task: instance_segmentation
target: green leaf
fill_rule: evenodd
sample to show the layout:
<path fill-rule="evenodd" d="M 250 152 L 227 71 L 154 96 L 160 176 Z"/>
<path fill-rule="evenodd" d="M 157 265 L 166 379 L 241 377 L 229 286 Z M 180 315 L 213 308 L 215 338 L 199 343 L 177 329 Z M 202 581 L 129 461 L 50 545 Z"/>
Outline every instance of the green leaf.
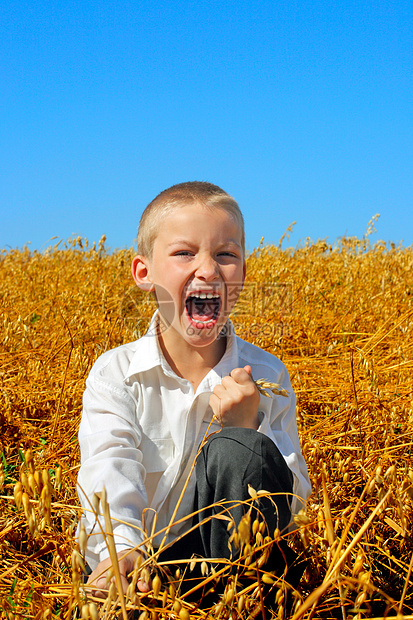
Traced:
<path fill-rule="evenodd" d="M 26 607 L 28 607 L 32 599 L 33 594 L 34 590 L 34 587 L 32 586 L 26 598 L 26 602 L 25 600 L 24 605 Z"/>
<path fill-rule="evenodd" d="M 17 584 L 17 578 L 15 578 L 12 583 L 10 591 L 10 595 L 13 595 L 15 588 Z"/>

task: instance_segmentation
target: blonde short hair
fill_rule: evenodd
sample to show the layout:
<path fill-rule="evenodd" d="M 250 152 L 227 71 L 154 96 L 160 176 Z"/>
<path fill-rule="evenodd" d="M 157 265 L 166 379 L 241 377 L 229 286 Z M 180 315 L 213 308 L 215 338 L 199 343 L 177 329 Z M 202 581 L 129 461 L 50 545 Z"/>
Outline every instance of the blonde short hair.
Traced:
<path fill-rule="evenodd" d="M 194 181 L 177 184 L 163 191 L 151 201 L 144 211 L 140 221 L 138 233 L 138 254 L 148 258 L 152 257 L 154 243 L 163 219 L 175 208 L 197 203 L 211 209 L 219 208 L 229 213 L 239 225 L 241 232 L 241 241 L 243 253 L 245 254 L 245 243 L 244 220 L 237 201 L 219 187 L 207 182 Z"/>

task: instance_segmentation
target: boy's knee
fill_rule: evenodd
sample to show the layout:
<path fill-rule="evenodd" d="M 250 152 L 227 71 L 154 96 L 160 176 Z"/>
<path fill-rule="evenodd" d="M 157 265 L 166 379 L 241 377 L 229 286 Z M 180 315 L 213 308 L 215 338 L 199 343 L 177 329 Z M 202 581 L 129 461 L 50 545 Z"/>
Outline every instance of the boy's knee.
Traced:
<path fill-rule="evenodd" d="M 260 446 L 262 434 L 253 429 L 233 427 L 227 427 L 210 437 L 207 442 L 202 451 L 205 462 L 211 466 L 213 462 L 219 464 L 220 471 L 227 466 L 234 471 L 234 467 L 240 463 L 244 464 L 251 461 L 251 458 L 260 458 L 261 452 Z"/>
<path fill-rule="evenodd" d="M 277 526 L 281 531 L 287 526 L 291 518 L 288 496 L 292 493 L 293 483 L 293 476 L 279 450 L 272 440 L 265 435 L 252 429 L 229 427 L 210 437 L 199 457 L 196 473 L 200 507 L 221 500 L 241 502 L 250 499 L 250 486 L 257 491 L 264 490 L 271 494 L 272 498 L 260 497 L 259 509 L 272 533 Z M 238 520 L 242 516 L 243 508 L 237 508 Z"/>
<path fill-rule="evenodd" d="M 211 436 L 202 450 L 198 467 L 198 471 L 203 470 L 209 483 L 215 486 L 217 478 L 225 477 L 236 478 L 240 481 L 257 485 L 257 490 L 270 485 L 268 490 L 292 492 L 293 482 L 293 476 L 279 450 L 272 440 L 265 435 L 253 429 L 233 427 L 223 428 L 219 433 Z"/>
<path fill-rule="evenodd" d="M 203 449 L 204 456 L 209 460 L 217 458 L 222 462 L 227 461 L 231 462 L 240 457 L 249 461 L 252 459 L 258 462 L 263 459 L 267 461 L 267 456 L 277 459 L 281 459 L 284 464 L 285 462 L 279 450 L 272 440 L 265 435 L 251 428 L 228 427 L 210 437 Z"/>
<path fill-rule="evenodd" d="M 233 450 L 253 447 L 256 442 L 261 437 L 266 437 L 254 429 L 250 428 L 229 427 L 221 428 L 221 431 L 210 436 L 204 448 L 206 448 L 208 452 L 214 453 L 216 450 L 220 455 L 224 446 L 228 447 L 233 446 Z"/>

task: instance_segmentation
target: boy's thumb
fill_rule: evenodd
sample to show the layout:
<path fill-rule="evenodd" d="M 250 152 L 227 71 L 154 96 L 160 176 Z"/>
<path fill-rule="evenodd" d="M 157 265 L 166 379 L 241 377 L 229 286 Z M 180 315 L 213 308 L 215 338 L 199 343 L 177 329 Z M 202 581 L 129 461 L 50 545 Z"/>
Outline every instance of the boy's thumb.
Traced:
<path fill-rule="evenodd" d="M 244 365 L 244 370 L 246 370 L 246 371 L 252 378 L 252 370 L 250 365 L 246 365 L 245 367 Z"/>

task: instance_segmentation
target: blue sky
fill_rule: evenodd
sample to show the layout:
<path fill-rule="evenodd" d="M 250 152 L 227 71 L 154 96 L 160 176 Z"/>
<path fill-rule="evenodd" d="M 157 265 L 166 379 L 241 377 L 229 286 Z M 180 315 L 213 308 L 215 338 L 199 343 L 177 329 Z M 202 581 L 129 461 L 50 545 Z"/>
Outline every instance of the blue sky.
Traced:
<path fill-rule="evenodd" d="M 413 3 L 409 0 L 322 0 L 143 1 L 75 0 L 3 0 L 0 20 L 0 208 L 2 216 L 0 248 L 21 247 L 29 242 L 32 249 L 46 249 L 54 236 L 65 240 L 75 233 L 97 241 L 105 233 L 111 249 L 133 245 L 140 215 L 148 202 L 165 187 L 185 180 L 208 180 L 221 186 L 238 200 L 245 216 L 247 245 L 252 250 L 262 238 L 276 244 L 290 222 L 297 221 L 288 245 L 296 245 L 308 237 L 333 241 L 344 234 L 362 236 L 372 215 L 380 213 L 376 238 L 413 245 Z"/>

